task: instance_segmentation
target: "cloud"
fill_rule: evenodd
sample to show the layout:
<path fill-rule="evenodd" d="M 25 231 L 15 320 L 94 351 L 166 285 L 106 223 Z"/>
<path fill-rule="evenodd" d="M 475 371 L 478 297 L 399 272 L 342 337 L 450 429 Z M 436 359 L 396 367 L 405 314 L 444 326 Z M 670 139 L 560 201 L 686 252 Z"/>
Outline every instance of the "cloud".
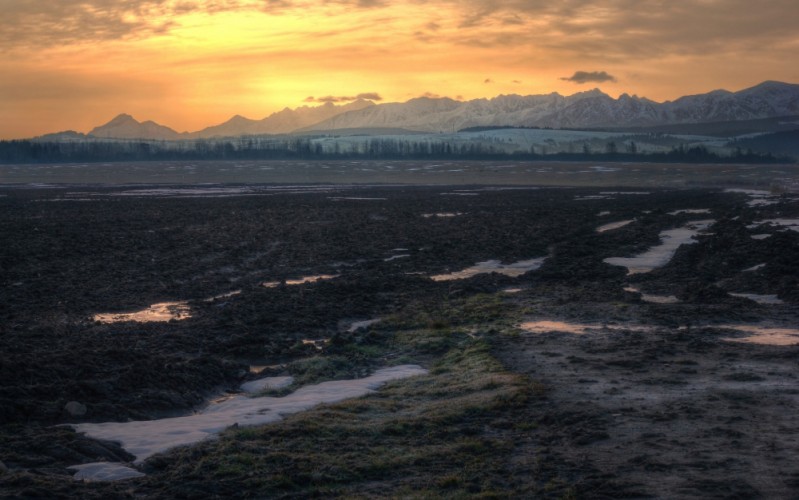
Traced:
<path fill-rule="evenodd" d="M 383 99 L 377 92 L 367 92 L 358 94 L 355 96 L 334 96 L 330 95 L 321 97 L 310 96 L 304 99 L 304 102 L 329 103 L 352 102 L 361 99 L 375 101 L 380 101 Z"/>
<path fill-rule="evenodd" d="M 615 82 L 618 80 L 613 76 L 604 71 L 598 71 L 591 72 L 581 71 L 577 71 L 570 77 L 562 77 L 561 80 L 574 82 L 575 83 L 582 84 L 594 82 L 596 83 L 609 82 Z"/>

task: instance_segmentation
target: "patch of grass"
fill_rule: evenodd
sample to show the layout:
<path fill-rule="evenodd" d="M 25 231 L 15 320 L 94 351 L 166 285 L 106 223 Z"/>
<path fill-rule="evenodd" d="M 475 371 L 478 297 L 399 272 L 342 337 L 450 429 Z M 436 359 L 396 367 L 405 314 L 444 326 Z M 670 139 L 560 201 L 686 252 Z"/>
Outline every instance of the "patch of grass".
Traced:
<path fill-rule="evenodd" d="M 414 330 L 398 334 L 396 344 L 423 349 L 431 339 L 448 349 L 434 362 L 428 375 L 391 382 L 370 396 L 321 407 L 288 417 L 285 421 L 263 427 L 226 430 L 218 441 L 199 444 L 201 459 L 184 455 L 189 450 L 174 450 L 168 458 L 168 464 L 154 480 L 171 485 L 167 495 L 181 495 L 213 480 L 212 493 L 262 497 L 352 496 L 376 497 L 402 495 L 433 497 L 481 496 L 485 498 L 505 498 L 514 491 L 513 479 L 505 476 L 506 461 L 514 447 L 514 428 L 503 424 L 534 395 L 531 385 L 524 376 L 507 372 L 492 355 L 486 342 L 472 339 L 460 333 L 429 330 Z M 344 359 L 312 358 L 296 365 L 293 372 L 305 379 L 342 373 Z"/>

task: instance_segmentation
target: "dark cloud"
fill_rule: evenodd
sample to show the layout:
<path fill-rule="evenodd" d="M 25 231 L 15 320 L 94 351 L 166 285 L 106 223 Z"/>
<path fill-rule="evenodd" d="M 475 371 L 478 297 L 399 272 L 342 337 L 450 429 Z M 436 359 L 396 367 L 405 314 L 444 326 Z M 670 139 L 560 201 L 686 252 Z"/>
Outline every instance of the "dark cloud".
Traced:
<path fill-rule="evenodd" d="M 375 101 L 381 101 L 382 97 L 377 93 L 371 92 L 357 94 L 356 96 L 334 96 L 330 95 L 322 97 L 318 97 L 310 96 L 304 99 L 304 102 L 329 103 L 352 102 L 361 99 Z"/>
<path fill-rule="evenodd" d="M 592 83 L 615 82 L 618 80 L 613 76 L 604 71 L 597 71 L 591 72 L 581 71 L 577 71 L 570 77 L 562 77 L 561 80 L 574 82 L 579 84 Z"/>

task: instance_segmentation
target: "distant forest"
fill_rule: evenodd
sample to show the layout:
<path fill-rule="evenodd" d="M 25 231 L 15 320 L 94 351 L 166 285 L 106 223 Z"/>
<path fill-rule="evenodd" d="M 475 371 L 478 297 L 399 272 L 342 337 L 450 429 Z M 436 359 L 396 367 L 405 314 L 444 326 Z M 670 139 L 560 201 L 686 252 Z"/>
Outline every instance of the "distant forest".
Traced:
<path fill-rule="evenodd" d="M 586 144 L 580 152 L 562 152 L 543 154 L 534 150 L 508 152 L 496 146 L 477 142 L 453 144 L 442 142 L 399 139 L 376 138 L 344 147 L 336 142 L 325 145 L 308 137 L 241 137 L 243 138 L 181 141 L 123 140 L 85 140 L 50 142 L 34 140 L 0 141 L 0 163 L 69 163 L 135 161 L 212 160 L 278 160 L 297 159 L 308 160 L 397 159 L 476 160 L 598 161 L 694 163 L 795 163 L 794 158 L 738 148 L 732 155 L 719 155 L 702 146 L 691 147 L 677 146 L 667 152 L 643 153 L 637 150 L 634 143 L 619 145 L 610 141 L 602 151 L 594 151 Z"/>

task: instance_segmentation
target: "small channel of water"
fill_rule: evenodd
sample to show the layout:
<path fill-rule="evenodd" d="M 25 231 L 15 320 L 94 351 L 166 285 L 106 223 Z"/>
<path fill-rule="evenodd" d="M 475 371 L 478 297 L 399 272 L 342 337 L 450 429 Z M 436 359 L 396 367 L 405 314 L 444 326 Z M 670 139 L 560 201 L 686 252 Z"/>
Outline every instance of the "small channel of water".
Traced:
<path fill-rule="evenodd" d="M 538 258 L 520 261 L 506 265 L 497 260 L 491 260 L 480 262 L 473 266 L 456 272 L 431 276 L 430 278 L 435 281 L 446 281 L 466 279 L 470 278 L 479 274 L 485 274 L 494 272 L 513 277 L 517 277 L 529 271 L 539 269 L 547 257 Z"/>
<path fill-rule="evenodd" d="M 681 245 L 693 243 L 693 237 L 705 230 L 716 221 L 713 220 L 703 220 L 691 222 L 682 227 L 660 232 L 661 244 L 643 253 L 633 257 L 612 257 L 604 259 L 606 263 L 627 268 L 629 275 L 649 272 L 668 263 Z"/>

